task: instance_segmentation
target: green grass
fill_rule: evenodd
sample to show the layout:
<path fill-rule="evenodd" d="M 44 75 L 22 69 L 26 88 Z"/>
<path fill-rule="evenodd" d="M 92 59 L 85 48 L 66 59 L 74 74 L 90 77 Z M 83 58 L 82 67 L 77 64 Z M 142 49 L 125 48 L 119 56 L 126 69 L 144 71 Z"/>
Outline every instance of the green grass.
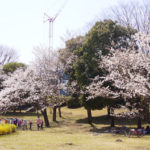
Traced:
<path fill-rule="evenodd" d="M 62 108 L 62 114 L 63 118 L 60 119 L 59 116 L 57 122 L 53 123 L 50 120 L 51 126 L 50 128 L 46 128 L 42 131 L 37 131 L 35 125 L 33 131 L 28 131 L 30 130 L 25 131 L 19 130 L 16 133 L 9 135 L 0 136 L 0 150 L 150 150 L 150 136 L 146 136 L 139 138 L 135 136 L 129 138 L 122 135 L 118 135 L 107 133 L 102 132 L 109 128 L 109 121 L 106 116 L 106 110 L 97 111 L 93 111 L 94 120 L 93 127 L 86 123 L 87 119 L 86 118 L 86 112 L 83 108 L 77 109 L 72 109 Z M 18 114 L 17 116 L 21 118 L 31 119 L 35 121 L 37 116 L 34 114 Z M 117 121 L 118 127 L 125 123 L 127 124 L 129 122 L 122 122 L 122 124 Z M 128 127 L 134 127 L 136 126 L 133 122 Z M 117 139 L 121 139 L 123 142 L 116 142 Z M 14 116 L 9 114 L 3 117 Z M 48 118 L 53 118 L 50 114 Z"/>

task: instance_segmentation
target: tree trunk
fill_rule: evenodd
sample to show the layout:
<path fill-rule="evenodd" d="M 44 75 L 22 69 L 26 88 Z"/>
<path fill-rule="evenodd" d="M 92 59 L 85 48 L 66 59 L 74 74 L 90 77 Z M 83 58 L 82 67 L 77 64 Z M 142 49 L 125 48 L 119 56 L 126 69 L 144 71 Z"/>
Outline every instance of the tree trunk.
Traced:
<path fill-rule="evenodd" d="M 54 106 L 53 109 L 53 121 L 56 121 L 56 108 L 58 107 Z"/>
<path fill-rule="evenodd" d="M 138 120 L 137 127 L 140 128 L 142 127 L 142 122 L 140 117 L 138 117 Z"/>
<path fill-rule="evenodd" d="M 114 115 L 113 117 L 114 112 L 114 108 L 110 107 L 110 115 L 111 123 L 111 127 L 114 127 L 115 126 Z"/>
<path fill-rule="evenodd" d="M 87 109 L 88 121 L 89 124 L 93 123 L 92 122 L 92 116 L 91 109 Z"/>
<path fill-rule="evenodd" d="M 109 118 L 110 116 L 111 110 L 110 106 L 107 106 L 107 114 Z"/>
<path fill-rule="evenodd" d="M 144 112 L 143 110 L 144 115 L 143 113 L 144 117 L 144 119 L 148 124 L 150 120 L 149 112 L 150 114 L 149 109 L 149 104 L 147 102 L 144 107 Z"/>
<path fill-rule="evenodd" d="M 48 127 L 50 126 L 48 118 L 46 109 L 45 108 L 42 112 L 42 114 L 44 118 L 45 126 Z"/>
<path fill-rule="evenodd" d="M 115 126 L 114 117 L 114 116 L 109 117 L 111 118 L 111 127 L 114 127 Z"/>
<path fill-rule="evenodd" d="M 62 117 L 61 112 L 61 107 L 59 105 L 58 110 L 60 119 Z"/>

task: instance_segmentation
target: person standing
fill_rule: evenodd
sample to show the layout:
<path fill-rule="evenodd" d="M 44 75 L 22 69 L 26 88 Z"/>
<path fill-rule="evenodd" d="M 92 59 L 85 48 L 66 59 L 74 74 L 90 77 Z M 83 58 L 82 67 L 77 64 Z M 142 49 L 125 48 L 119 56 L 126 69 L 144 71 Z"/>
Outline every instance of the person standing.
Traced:
<path fill-rule="evenodd" d="M 27 120 L 25 119 L 23 120 L 25 129 L 27 130 Z"/>
<path fill-rule="evenodd" d="M 6 117 L 5 122 L 5 124 L 8 124 L 8 119 Z"/>
<path fill-rule="evenodd" d="M 41 118 L 40 125 L 41 125 L 41 129 L 43 129 L 43 120 Z"/>
<path fill-rule="evenodd" d="M 32 120 L 30 120 L 29 123 L 29 129 L 32 130 Z"/>
<path fill-rule="evenodd" d="M 38 115 L 37 122 L 37 129 L 39 130 L 40 129 L 40 125 L 41 121 L 40 117 Z"/>
<path fill-rule="evenodd" d="M 22 118 L 21 123 L 22 130 L 24 130 L 24 125 L 25 127 L 24 122 L 24 120 Z"/>

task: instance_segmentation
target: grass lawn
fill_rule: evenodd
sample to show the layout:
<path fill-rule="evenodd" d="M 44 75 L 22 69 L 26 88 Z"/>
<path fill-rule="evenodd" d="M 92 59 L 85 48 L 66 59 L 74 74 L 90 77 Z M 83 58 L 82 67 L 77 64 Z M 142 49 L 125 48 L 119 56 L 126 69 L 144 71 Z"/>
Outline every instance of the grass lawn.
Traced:
<path fill-rule="evenodd" d="M 123 135 L 119 135 L 107 133 L 102 132 L 109 127 L 109 121 L 106 116 L 106 110 L 97 111 L 93 111 L 94 120 L 93 127 L 86 123 L 86 112 L 83 108 L 77 109 L 68 109 L 64 107 L 62 110 L 62 114 L 63 118 L 58 118 L 58 122 L 52 123 L 50 128 L 46 128 L 42 131 L 37 131 L 36 126 L 33 127 L 33 131 L 28 131 L 30 130 L 25 131 L 19 130 L 15 133 L 8 135 L 0 136 L 0 150 L 150 150 L 150 136 L 144 136 L 140 138 L 134 136 L 130 138 L 126 137 Z M 18 114 L 18 117 L 23 118 L 29 119 L 36 120 L 36 114 L 21 114 L 23 115 Z M 125 120 L 119 122 L 117 121 L 118 126 L 127 123 Z M 131 121 L 129 127 L 134 127 L 135 125 L 134 121 Z M 123 140 L 120 142 L 116 142 L 117 139 Z M 10 115 L 6 116 L 1 117 L 9 117 Z M 49 118 L 53 118 L 50 115 Z"/>

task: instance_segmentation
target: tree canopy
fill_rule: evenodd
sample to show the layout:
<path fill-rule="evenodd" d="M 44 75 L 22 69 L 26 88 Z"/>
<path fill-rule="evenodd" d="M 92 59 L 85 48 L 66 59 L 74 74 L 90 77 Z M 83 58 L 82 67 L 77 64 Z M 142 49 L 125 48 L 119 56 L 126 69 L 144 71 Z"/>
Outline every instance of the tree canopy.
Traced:
<path fill-rule="evenodd" d="M 89 78 L 94 78 L 96 75 L 101 74 L 102 74 L 102 70 L 99 69 L 97 59 L 102 55 L 106 55 L 110 53 L 111 48 L 117 49 L 118 48 L 122 49 L 122 50 L 128 47 L 129 45 L 129 39 L 131 39 L 131 35 L 135 33 L 136 32 L 134 29 L 128 30 L 128 28 L 118 25 L 117 22 L 115 22 L 111 20 L 103 20 L 105 21 L 101 21 L 97 22 L 87 34 L 85 37 L 85 41 L 82 46 L 82 47 L 76 50 L 75 51 L 75 55 L 77 55 L 78 56 L 76 61 L 73 66 L 74 66 L 75 72 L 75 76 L 77 81 L 80 86 L 88 85 L 90 82 Z"/>
<path fill-rule="evenodd" d="M 12 73 L 19 68 L 24 68 L 27 66 L 23 63 L 15 62 L 11 62 L 6 64 L 3 66 L 3 71 L 6 73 Z"/>

